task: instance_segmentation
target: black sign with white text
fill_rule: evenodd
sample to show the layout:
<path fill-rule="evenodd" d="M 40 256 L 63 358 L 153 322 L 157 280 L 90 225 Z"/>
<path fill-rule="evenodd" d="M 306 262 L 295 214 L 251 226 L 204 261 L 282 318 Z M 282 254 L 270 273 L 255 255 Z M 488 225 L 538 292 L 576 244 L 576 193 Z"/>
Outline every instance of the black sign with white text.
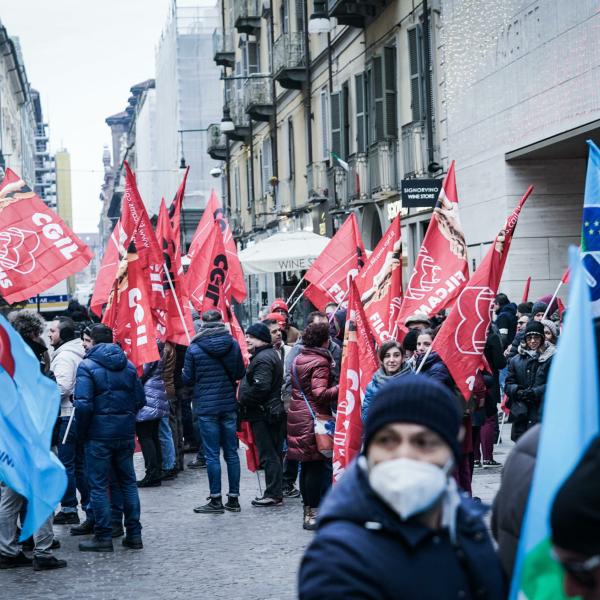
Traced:
<path fill-rule="evenodd" d="M 442 185 L 443 179 L 408 179 L 402 181 L 402 204 L 403 208 L 431 207 L 435 207 Z"/>

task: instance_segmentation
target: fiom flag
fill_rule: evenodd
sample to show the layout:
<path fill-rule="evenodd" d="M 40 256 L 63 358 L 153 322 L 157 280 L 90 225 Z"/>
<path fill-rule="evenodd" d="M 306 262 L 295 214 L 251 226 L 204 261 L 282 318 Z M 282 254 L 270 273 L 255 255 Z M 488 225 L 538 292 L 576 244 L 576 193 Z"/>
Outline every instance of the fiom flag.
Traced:
<path fill-rule="evenodd" d="M 458 297 L 448 317 L 444 322 L 434 341 L 432 349 L 439 354 L 463 396 L 468 399 L 472 392 L 477 371 L 483 364 L 483 353 L 491 317 L 491 306 L 496 296 L 520 212 L 533 188 L 530 187 L 499 232 L 484 258 Z"/>
<path fill-rule="evenodd" d="M 38 362 L 31 350 L 4 317 L 0 315 L 0 386 L 2 390 L 0 397 L 0 479 L 8 486 L 27 499 L 26 517 L 21 530 L 21 540 L 28 538 L 52 515 L 66 490 L 67 479 L 64 467 L 50 449 L 52 431 L 57 418 L 60 404 L 60 394 L 56 383 L 41 373 Z"/>
<path fill-rule="evenodd" d="M 511 588 L 511 599 L 523 598 L 534 600 L 564 598 L 562 568 L 551 556 L 550 517 L 552 504 L 558 490 L 577 464 L 589 443 L 600 431 L 600 395 L 597 366 L 597 352 L 590 298 L 590 290 L 586 282 L 586 273 L 580 262 L 577 250 L 573 248 L 571 252 L 571 283 L 569 298 L 569 309 L 550 371 L 546 388 L 543 417 L 535 467 L 526 511 L 523 522 Z"/>
<path fill-rule="evenodd" d="M 362 440 L 362 429 L 361 408 L 367 386 L 372 379 L 379 365 L 375 351 L 375 344 L 366 319 L 355 282 L 351 282 L 341 368 L 333 452 L 333 480 L 338 481 L 350 462 L 360 451 Z"/>
<path fill-rule="evenodd" d="M 26 184 L 22 179 L 8 168 L 0 186 L 0 294 L 8 304 L 30 298 L 46 290 L 61 281 L 85 268 L 92 258 L 92 251 L 71 230 L 58 215 L 47 207 L 43 202 Z"/>

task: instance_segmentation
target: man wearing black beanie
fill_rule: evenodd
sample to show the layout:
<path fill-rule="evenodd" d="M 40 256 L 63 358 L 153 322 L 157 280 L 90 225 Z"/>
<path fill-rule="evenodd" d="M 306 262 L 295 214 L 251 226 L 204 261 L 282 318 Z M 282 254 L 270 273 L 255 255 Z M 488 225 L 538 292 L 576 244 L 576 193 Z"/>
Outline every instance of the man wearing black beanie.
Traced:
<path fill-rule="evenodd" d="M 459 494 L 454 480 L 451 476 L 460 454 L 461 415 L 456 398 L 446 387 L 425 376 L 409 375 L 390 381 L 377 392 L 365 424 L 363 452 L 344 474 L 325 501 L 320 514 L 316 536 L 304 555 L 299 577 L 299 598 L 303 600 L 361 598 L 372 600 L 395 599 L 484 598 L 491 600 L 505 598 L 505 587 L 500 565 L 483 521 L 481 508 Z"/>

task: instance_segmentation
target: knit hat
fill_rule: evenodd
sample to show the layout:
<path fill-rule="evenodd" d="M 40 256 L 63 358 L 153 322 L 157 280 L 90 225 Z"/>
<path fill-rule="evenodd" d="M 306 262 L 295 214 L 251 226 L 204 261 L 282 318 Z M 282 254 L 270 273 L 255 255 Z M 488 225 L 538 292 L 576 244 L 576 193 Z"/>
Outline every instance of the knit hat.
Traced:
<path fill-rule="evenodd" d="M 279 298 L 277 298 L 272 304 L 270 308 L 270 312 L 274 312 L 277 310 L 283 310 L 287 313 L 289 313 L 289 309 L 287 304 L 283 299 Z"/>
<path fill-rule="evenodd" d="M 404 338 L 403 343 L 403 348 L 407 351 L 415 352 L 417 347 L 417 342 L 420 331 L 416 329 L 410 329 Z"/>
<path fill-rule="evenodd" d="M 273 341 L 268 327 L 262 323 L 255 323 L 247 328 L 246 333 L 248 335 L 269 344 Z"/>
<path fill-rule="evenodd" d="M 555 339 L 559 336 L 559 332 L 557 325 L 552 321 L 547 319 L 545 319 L 541 321 L 542 325 L 550 330 L 552 334 Z"/>
<path fill-rule="evenodd" d="M 551 513 L 552 542 L 561 548 L 587 556 L 594 556 L 600 554 L 600 537 L 598 533 L 600 529 L 600 439 L 598 436 L 591 444 L 582 459 L 558 491 L 554 501 Z"/>
<path fill-rule="evenodd" d="M 267 320 L 273 320 L 278 322 L 281 327 L 285 327 L 286 323 L 286 317 L 280 313 L 272 312 L 270 313 L 269 313 L 264 317 L 263 322 Z"/>
<path fill-rule="evenodd" d="M 527 324 L 525 330 L 525 338 L 528 334 L 533 333 L 538 334 L 544 337 L 544 326 L 541 322 L 530 320 Z"/>
<path fill-rule="evenodd" d="M 383 427 L 391 423 L 410 423 L 422 425 L 437 433 L 451 448 L 457 463 L 460 455 L 458 437 L 462 419 L 457 399 L 447 387 L 423 375 L 406 375 L 402 377 L 393 379 L 382 387 L 374 396 L 365 425 L 365 433 L 364 450 L 365 454 L 375 434 Z"/>
<path fill-rule="evenodd" d="M 549 306 L 545 303 L 540 301 L 538 301 L 533 304 L 531 311 L 531 315 L 532 319 L 534 318 L 536 314 L 540 313 L 545 313 L 548 307 Z"/>

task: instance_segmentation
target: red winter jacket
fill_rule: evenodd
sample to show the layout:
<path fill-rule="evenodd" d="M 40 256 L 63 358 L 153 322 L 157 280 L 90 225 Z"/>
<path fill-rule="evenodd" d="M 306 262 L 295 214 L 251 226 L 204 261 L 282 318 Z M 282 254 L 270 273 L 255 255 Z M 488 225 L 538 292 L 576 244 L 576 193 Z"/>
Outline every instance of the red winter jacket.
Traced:
<path fill-rule="evenodd" d="M 331 415 L 331 406 L 337 398 L 338 386 L 331 386 L 332 378 L 332 356 L 326 348 L 313 348 L 305 347 L 294 361 L 291 372 L 292 384 L 292 398 L 288 414 L 288 450 L 287 455 L 288 459 L 304 462 L 323 460 L 323 455 L 318 451 L 314 434 L 314 422 L 310 412 L 299 388 L 300 383 L 314 413 L 318 415 Z"/>

